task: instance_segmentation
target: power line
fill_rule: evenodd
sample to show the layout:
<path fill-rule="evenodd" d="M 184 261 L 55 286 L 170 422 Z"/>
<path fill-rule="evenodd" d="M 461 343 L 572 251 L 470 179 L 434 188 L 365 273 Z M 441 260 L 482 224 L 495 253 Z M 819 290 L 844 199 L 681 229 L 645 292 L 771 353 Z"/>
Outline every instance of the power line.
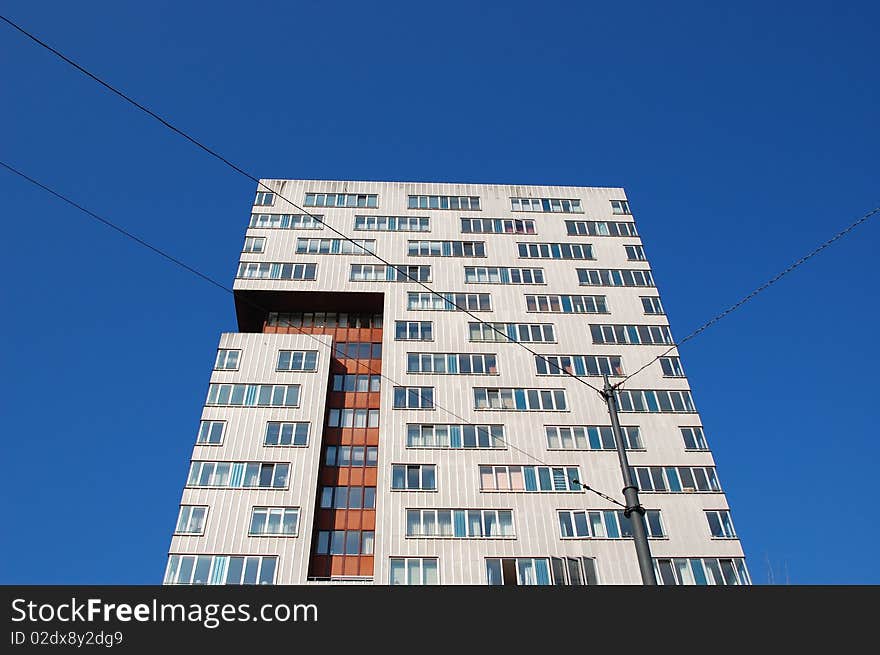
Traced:
<path fill-rule="evenodd" d="M 194 137 L 174 125 L 169 121 L 101 78 L 23 28 L 5 16 L 0 15 L 2 20 L 34 42 L 46 49 L 88 77 L 193 144 L 206 153 L 220 161 L 267 191 L 280 198 L 299 211 L 313 219 L 367 254 L 373 256 L 387 266 L 392 268 L 434 295 L 507 339 L 507 335 L 492 324 L 484 321 L 467 309 L 450 300 L 447 296 L 435 290 L 420 280 L 410 275 L 406 270 L 391 263 L 376 253 L 369 251 L 350 237 L 281 194 L 264 183 L 259 178 L 248 172 Z M 512 341 L 535 357 L 540 359 L 554 370 L 588 387 L 601 395 L 602 391 L 581 377 L 555 365 L 543 356 L 519 341 Z"/>
<path fill-rule="evenodd" d="M 165 259 L 229 294 L 235 296 L 234 289 L 220 282 L 161 249 L 140 238 L 106 218 L 101 216 L 59 192 L 44 184 L 0 159 L 0 166 L 43 190 L 56 198 L 73 207 Z M 471 422 L 449 409 L 442 406 L 432 396 L 431 401 L 434 407 L 443 411 L 459 420 L 464 424 L 478 429 L 478 425 Z M 551 466 L 538 457 L 512 444 L 506 439 L 502 437 L 497 440 L 505 444 L 510 448 L 543 465 Z M 407 394 L 411 388 L 376 370 L 367 364 L 362 364 L 371 374 L 375 374 L 397 386 L 407 388 Z M 280 326 L 294 329 L 319 343 L 323 348 L 328 346 L 316 336 L 287 321 L 287 325 Z M 269 313 L 268 309 L 246 297 L 241 297 L 241 301 L 262 313 Z M 618 501 L 586 485 L 579 483 L 586 489 L 614 503 L 622 506 Z M 427 400 L 419 391 L 418 395 L 421 400 Z"/>
<path fill-rule="evenodd" d="M 840 239 L 844 237 L 860 225 L 866 222 L 874 215 L 880 212 L 880 207 L 875 207 L 845 228 L 793 263 L 768 281 L 764 283 L 734 304 L 707 321 L 676 344 L 671 347 L 616 383 L 614 388 L 621 388 L 623 384 L 649 366 L 685 343 L 696 337 L 715 324 L 738 309 L 759 294 Z"/>

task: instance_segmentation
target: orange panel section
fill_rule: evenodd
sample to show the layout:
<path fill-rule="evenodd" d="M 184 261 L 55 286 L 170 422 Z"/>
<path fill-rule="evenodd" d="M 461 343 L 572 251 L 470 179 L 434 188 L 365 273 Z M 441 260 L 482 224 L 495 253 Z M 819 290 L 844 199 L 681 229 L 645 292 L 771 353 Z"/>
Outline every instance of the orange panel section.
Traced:
<path fill-rule="evenodd" d="M 376 522 L 376 510 L 363 510 L 361 513 L 361 530 L 375 530 Z"/>
<path fill-rule="evenodd" d="M 330 559 L 331 560 L 330 573 L 331 576 L 340 576 L 351 575 L 346 573 L 344 566 L 345 558 L 344 556 L 331 556 Z"/>
<path fill-rule="evenodd" d="M 346 557 L 344 560 L 344 574 L 347 576 L 356 576 L 360 575 L 360 566 L 359 557 Z"/>
<path fill-rule="evenodd" d="M 327 407 L 332 408 L 358 408 L 379 409 L 380 405 L 380 396 L 379 392 L 368 392 L 364 393 L 332 391 L 327 394 Z"/>
<path fill-rule="evenodd" d="M 373 576 L 374 556 L 331 556 L 312 554 L 309 574 L 316 577 Z M 376 520 L 376 510 L 363 510 L 325 509 L 317 508 L 315 522 L 315 530 L 375 530 Z M 377 467 L 329 467 L 322 464 L 319 470 L 318 481 L 321 486 L 375 486 L 378 475 Z M 326 334 L 332 336 L 335 342 L 382 342 L 383 332 L 381 328 L 286 328 L 274 326 L 265 326 L 265 332 Z M 379 428 L 335 428 L 325 427 L 321 446 L 332 445 L 379 446 Z M 349 392 L 335 392 L 327 389 L 326 408 L 376 409 L 380 408 L 380 392 L 357 393 Z M 330 361 L 330 375 L 354 374 L 373 375 L 381 373 L 382 360 L 334 359 Z"/>
<path fill-rule="evenodd" d="M 364 468 L 352 468 L 346 470 L 346 484 L 350 486 L 363 486 L 364 472 Z"/>
<path fill-rule="evenodd" d="M 357 558 L 360 565 L 360 571 L 359 575 L 364 576 L 372 576 L 374 569 L 374 560 L 373 556 L 361 556 Z"/>

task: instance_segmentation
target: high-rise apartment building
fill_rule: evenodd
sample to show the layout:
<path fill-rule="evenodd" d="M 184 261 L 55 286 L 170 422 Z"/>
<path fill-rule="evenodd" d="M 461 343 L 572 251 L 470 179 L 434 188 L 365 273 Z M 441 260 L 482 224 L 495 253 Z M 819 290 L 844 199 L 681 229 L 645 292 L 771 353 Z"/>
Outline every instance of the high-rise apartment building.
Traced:
<path fill-rule="evenodd" d="M 641 582 L 629 521 L 618 507 L 582 489 L 576 479 L 621 499 L 622 481 L 607 409 L 601 397 L 580 381 L 601 387 L 603 373 L 615 382 L 669 348 L 674 340 L 623 188 L 289 180 L 263 180 L 272 191 L 257 191 L 234 286 L 239 332 L 221 335 L 164 577 L 167 584 L 370 582 L 377 584 L 633 584 Z M 676 350 L 629 380 L 618 396 L 626 448 L 641 493 L 658 580 L 664 584 L 749 584 L 749 578 L 722 486 Z"/>

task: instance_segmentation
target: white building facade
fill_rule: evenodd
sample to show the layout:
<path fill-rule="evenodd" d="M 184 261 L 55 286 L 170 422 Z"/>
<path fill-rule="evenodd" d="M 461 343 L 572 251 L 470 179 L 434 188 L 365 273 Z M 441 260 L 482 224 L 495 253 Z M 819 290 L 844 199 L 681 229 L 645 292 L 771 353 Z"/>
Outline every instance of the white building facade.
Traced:
<path fill-rule="evenodd" d="M 623 189 L 616 188 L 295 180 L 262 180 L 270 190 L 257 193 L 234 286 L 240 333 L 222 334 L 169 554 L 165 584 L 334 583 L 413 584 L 637 584 L 641 581 L 629 524 L 618 506 L 582 489 L 575 479 L 623 501 L 621 475 L 606 405 L 595 391 L 606 372 L 614 384 L 673 345 L 656 284 Z M 659 581 L 664 584 L 750 584 L 749 577 L 719 476 L 676 349 L 626 383 L 619 398 L 629 460 L 640 489 Z"/>

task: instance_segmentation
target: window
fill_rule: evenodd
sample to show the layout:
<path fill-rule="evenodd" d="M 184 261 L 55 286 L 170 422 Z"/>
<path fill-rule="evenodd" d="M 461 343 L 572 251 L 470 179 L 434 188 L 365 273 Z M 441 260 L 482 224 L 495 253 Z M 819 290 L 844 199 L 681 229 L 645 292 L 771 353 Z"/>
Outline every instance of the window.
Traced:
<path fill-rule="evenodd" d="M 698 426 L 694 426 L 692 427 L 680 427 L 681 434 L 685 445 L 685 450 L 709 450 L 704 434 L 702 428 Z"/>
<path fill-rule="evenodd" d="M 515 538 L 512 510 L 481 509 L 406 509 L 406 536 L 426 538 L 436 537 L 457 538 Z"/>
<path fill-rule="evenodd" d="M 249 225 L 250 228 L 272 229 L 300 229 L 304 230 L 308 229 L 317 230 L 323 229 L 323 215 L 287 214 L 251 214 Z"/>
<path fill-rule="evenodd" d="M 591 324 L 590 328 L 593 344 L 642 345 L 673 345 L 672 337 L 668 326 L 662 325 L 627 325 Z"/>
<path fill-rule="evenodd" d="M 579 199 L 532 198 L 525 198 L 511 197 L 511 211 L 555 213 L 584 213 Z"/>
<path fill-rule="evenodd" d="M 467 234 L 536 234 L 535 221 L 531 219 L 503 219 L 481 218 L 469 218 L 461 217 L 461 233 Z"/>
<path fill-rule="evenodd" d="M 270 206 L 274 205 L 275 194 L 271 192 L 257 192 L 254 203 L 255 206 Z"/>
<path fill-rule="evenodd" d="M 308 351 L 299 351 L 281 350 L 279 353 L 276 370 L 279 371 L 317 371 L 317 366 L 318 352 L 310 350 Z"/>
<path fill-rule="evenodd" d="M 638 236 L 636 230 L 635 224 L 631 222 L 578 221 L 565 221 L 566 230 L 568 235 L 573 236 L 612 236 L 633 237 Z"/>
<path fill-rule="evenodd" d="M 479 241 L 443 241 L 409 240 L 408 245 L 408 256 L 446 257 L 486 257 L 485 242 Z"/>
<path fill-rule="evenodd" d="M 577 483 L 581 478 L 578 467 L 530 466 L 495 465 L 491 466 L 481 465 L 479 469 L 481 484 L 481 491 L 557 492 L 576 492 L 581 493 L 585 490 Z"/>
<path fill-rule="evenodd" d="M 417 195 L 410 195 L 408 198 L 408 209 L 443 209 L 472 211 L 481 209 L 480 204 L 480 198 L 471 196 L 439 196 Z"/>
<path fill-rule="evenodd" d="M 654 282 L 650 270 L 614 269 L 576 269 L 579 282 L 582 286 L 637 287 L 654 287 Z"/>
<path fill-rule="evenodd" d="M 238 366 L 241 352 L 241 350 L 222 349 L 218 349 L 217 355 L 215 361 L 214 370 L 238 370 Z"/>
<path fill-rule="evenodd" d="M 252 488 L 268 488 L 283 489 L 287 487 L 288 481 L 289 463 L 234 462 L 192 461 L 186 487 Z"/>
<path fill-rule="evenodd" d="M 595 259 L 591 244 L 553 243 L 517 243 L 518 255 L 521 258 L 550 259 L 575 260 L 590 260 Z"/>
<path fill-rule="evenodd" d="M 433 335 L 432 322 L 428 321 L 395 321 L 395 340 L 404 341 L 433 341 Z"/>
<path fill-rule="evenodd" d="M 240 262 L 237 277 L 241 279 L 269 279 L 292 280 L 315 280 L 317 264 L 311 263 L 307 264 L 254 262 Z"/>
<path fill-rule="evenodd" d="M 376 428 L 379 424 L 379 409 L 329 409 L 327 427 L 353 428 Z"/>
<path fill-rule="evenodd" d="M 634 261 L 646 261 L 646 258 L 643 247 L 640 245 L 626 245 L 624 246 L 628 261 L 629 260 Z"/>
<path fill-rule="evenodd" d="M 619 412 L 672 413 L 695 413 L 696 411 L 689 391 L 645 390 L 619 390 L 617 396 Z"/>
<path fill-rule="evenodd" d="M 394 387 L 393 398 L 393 407 L 396 409 L 434 409 L 434 391 L 433 387 Z"/>
<path fill-rule="evenodd" d="M 251 384 L 210 384 L 206 405 L 211 406 L 270 406 L 293 407 L 299 406 L 300 385 L 273 385 Z"/>
<path fill-rule="evenodd" d="M 633 538 L 631 519 L 625 516 L 623 510 L 567 511 L 558 511 L 558 516 L 561 538 L 566 539 L 604 538 L 613 539 Z M 660 510 L 647 510 L 645 514 L 646 527 L 649 538 L 662 538 L 666 536 L 660 517 Z"/>
<path fill-rule="evenodd" d="M 372 555 L 374 551 L 374 531 L 346 530 L 334 530 L 332 531 L 318 531 L 316 553 L 324 555 Z"/>
<path fill-rule="evenodd" d="M 554 585 L 558 586 L 571 585 L 598 585 L 595 560 L 588 557 L 551 557 L 549 558 L 487 558 L 487 585 Z"/>
<path fill-rule="evenodd" d="M 310 427 L 310 422 L 282 422 L 268 421 L 264 441 L 264 446 L 307 446 L 308 442 Z"/>
<path fill-rule="evenodd" d="M 438 568 L 438 558 L 390 558 L 390 585 L 439 585 Z"/>
<path fill-rule="evenodd" d="M 371 239 L 329 239 L 307 238 L 297 238 L 295 254 L 355 254 L 374 253 L 376 244 L 375 240 Z"/>
<path fill-rule="evenodd" d="M 465 354 L 443 353 L 407 353 L 407 373 L 457 374 L 478 375 L 494 375 L 498 373 L 496 354 Z"/>
<path fill-rule="evenodd" d="M 336 391 L 356 393 L 371 392 L 379 392 L 381 384 L 381 375 L 351 374 L 339 374 L 333 376 L 331 390 Z"/>
<path fill-rule="evenodd" d="M 714 538 L 733 539 L 737 538 L 732 522 L 731 516 L 729 510 L 708 510 L 705 512 L 712 537 Z"/>
<path fill-rule="evenodd" d="M 379 281 L 400 282 L 407 282 L 414 281 L 431 282 L 431 266 L 399 265 L 391 265 L 351 264 L 349 281 L 364 281 L 375 282 Z"/>
<path fill-rule="evenodd" d="M 663 377 L 684 377 L 683 369 L 682 369 L 679 357 L 673 357 L 668 356 L 666 357 L 661 357 L 659 361 L 663 372 Z"/>
<path fill-rule="evenodd" d="M 363 216 L 355 215 L 354 230 L 369 231 L 396 231 L 425 232 L 430 231 L 429 217 L 388 216 Z"/>
<path fill-rule="evenodd" d="M 666 558 L 653 560 L 658 583 L 664 585 L 750 585 L 751 581 L 743 559 L 739 558 Z"/>
<path fill-rule="evenodd" d="M 631 213 L 627 200 L 611 200 L 612 212 L 613 214 L 622 215 L 630 215 Z"/>
<path fill-rule="evenodd" d="M 540 285 L 545 284 L 544 271 L 540 268 L 481 267 L 465 267 L 465 283 L 472 283 Z"/>
<path fill-rule="evenodd" d="M 320 491 L 320 508 L 325 509 L 375 509 L 376 487 L 346 486 L 323 486 Z"/>
<path fill-rule="evenodd" d="M 382 346 L 381 342 L 336 342 L 334 346 L 334 352 L 333 356 L 338 359 L 381 359 L 382 353 Z"/>
<path fill-rule="evenodd" d="M 247 253 L 260 253 L 264 252 L 266 239 L 263 237 L 246 237 L 242 252 Z"/>
<path fill-rule="evenodd" d="M 406 448 L 442 449 L 506 449 L 503 425 L 444 424 L 407 424 Z"/>
<path fill-rule="evenodd" d="M 594 314 L 603 313 L 609 313 L 605 296 L 595 295 L 525 295 L 527 312 L 546 313 L 573 313 L 577 314 L 588 313 Z"/>
<path fill-rule="evenodd" d="M 641 297 L 640 299 L 642 304 L 645 315 L 664 315 L 665 313 L 659 297 Z"/>
<path fill-rule="evenodd" d="M 197 438 L 197 444 L 202 445 L 221 445 L 223 433 L 225 426 L 225 421 L 201 420 L 199 431 Z"/>
<path fill-rule="evenodd" d="M 652 467 L 631 467 L 630 472 L 640 491 L 645 492 L 667 492 L 671 493 L 692 492 L 721 492 L 720 484 L 714 467 L 650 466 Z"/>
<path fill-rule="evenodd" d="M 378 447 L 352 446 L 327 446 L 325 453 L 325 466 L 334 467 L 373 467 L 377 466 Z"/>
<path fill-rule="evenodd" d="M 491 299 L 489 293 L 456 293 L 444 292 L 436 293 L 408 292 L 407 299 L 407 310 L 457 311 L 461 309 L 469 311 L 491 311 Z"/>
<path fill-rule="evenodd" d="M 480 410 L 550 411 L 567 411 L 567 403 L 564 389 L 493 388 L 485 388 L 475 387 L 474 390 L 475 409 Z"/>
<path fill-rule="evenodd" d="M 506 323 L 488 323 L 468 322 L 469 338 L 470 342 L 509 342 L 532 343 L 556 343 L 554 325 L 546 323 L 542 324 Z"/>
<path fill-rule="evenodd" d="M 181 505 L 178 518 L 175 529 L 175 534 L 180 535 L 202 535 L 204 531 L 206 517 L 208 510 L 208 506 L 201 506 Z"/>
<path fill-rule="evenodd" d="M 392 479 L 391 488 L 394 490 L 408 490 L 431 491 L 436 490 L 436 465 L 430 465 L 394 464 L 392 467 Z"/>
<path fill-rule="evenodd" d="M 238 556 L 216 555 L 186 555 L 170 554 L 163 584 L 174 585 L 224 584 L 229 585 L 252 584 L 273 584 L 278 560 L 277 556 Z"/>
<path fill-rule="evenodd" d="M 308 207 L 316 207 L 363 208 L 365 207 L 374 208 L 378 206 L 378 196 L 375 194 L 336 194 L 306 193 L 304 204 Z"/>
<path fill-rule="evenodd" d="M 208 388 L 208 398 L 204 405 L 209 405 L 229 407 L 299 407 L 299 384 L 210 384 Z"/>
<path fill-rule="evenodd" d="M 267 319 L 267 325 L 272 326 L 286 327 L 353 328 L 381 328 L 383 324 L 382 314 L 367 314 L 324 312 L 269 312 Z"/>
<path fill-rule="evenodd" d="M 624 374 L 621 362 L 621 357 L 617 355 L 604 356 L 588 355 L 535 355 L 536 371 L 538 375 L 573 375 L 578 377 L 591 376 L 620 376 Z"/>
<path fill-rule="evenodd" d="M 545 431 L 549 450 L 616 450 L 616 442 L 611 426 L 545 426 Z M 626 450 L 644 450 L 639 428 L 638 426 L 620 426 Z"/>
<path fill-rule="evenodd" d="M 297 536 L 298 530 L 299 508 L 293 507 L 261 507 L 255 506 L 252 510 L 249 532 L 249 536 Z"/>

